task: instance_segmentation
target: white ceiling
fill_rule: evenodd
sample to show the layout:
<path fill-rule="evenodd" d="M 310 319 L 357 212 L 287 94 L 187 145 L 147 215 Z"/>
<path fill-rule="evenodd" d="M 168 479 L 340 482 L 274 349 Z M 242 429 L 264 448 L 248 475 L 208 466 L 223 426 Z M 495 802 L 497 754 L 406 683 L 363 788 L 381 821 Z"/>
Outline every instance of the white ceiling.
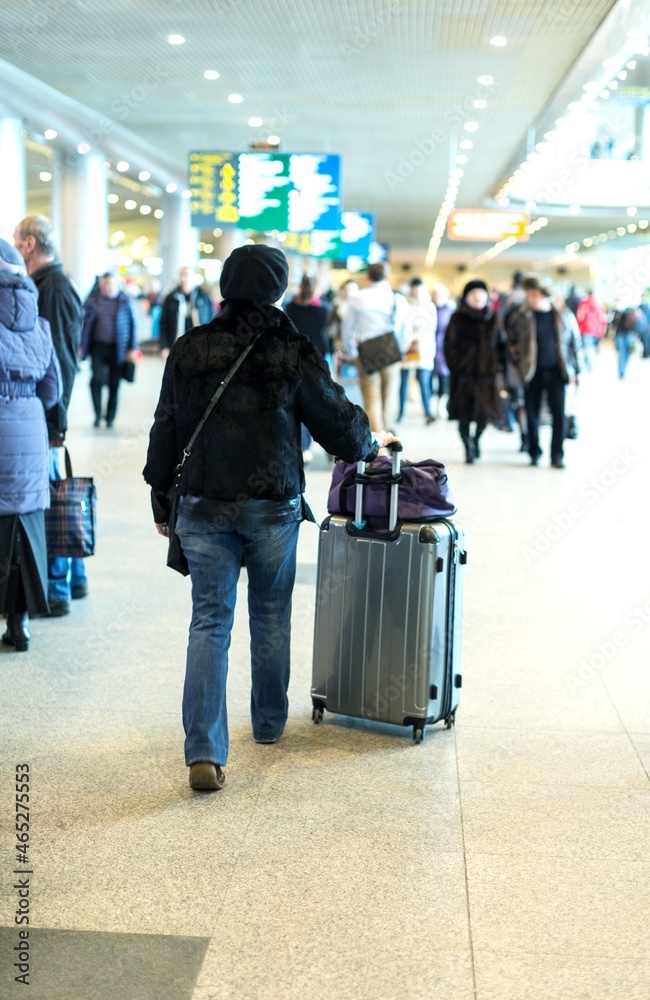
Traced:
<path fill-rule="evenodd" d="M 344 208 L 376 211 L 380 238 L 395 247 L 425 251 L 447 182 L 454 145 L 469 117 L 479 122 L 457 205 L 477 206 L 494 193 L 524 143 L 528 126 L 540 118 L 617 0 L 304 0 L 112 0 L 54 0 L 47 8 L 35 2 L 0 1 L 0 57 L 145 141 L 165 162 L 183 171 L 191 149 L 246 149 L 250 141 L 277 132 L 283 149 L 339 152 L 344 158 Z M 432 149 L 407 179 L 394 179 L 420 142 Z M 496 83 L 486 90 L 476 82 L 481 74 L 492 74 Z M 187 41 L 178 47 L 166 43 L 168 34 L 181 33 Z M 507 48 L 496 48 L 488 42 L 495 35 L 507 36 Z M 246 125 L 251 114 L 265 118 L 262 130 Z M 235 106 L 226 100 L 231 92 L 241 92 L 245 102 Z M 470 108 L 477 96 L 489 100 L 485 111 Z M 217 82 L 203 79 L 205 69 L 219 70 Z M 10 97 L 19 106 L 20 93 Z M 165 184 L 162 174 L 152 180 Z"/>

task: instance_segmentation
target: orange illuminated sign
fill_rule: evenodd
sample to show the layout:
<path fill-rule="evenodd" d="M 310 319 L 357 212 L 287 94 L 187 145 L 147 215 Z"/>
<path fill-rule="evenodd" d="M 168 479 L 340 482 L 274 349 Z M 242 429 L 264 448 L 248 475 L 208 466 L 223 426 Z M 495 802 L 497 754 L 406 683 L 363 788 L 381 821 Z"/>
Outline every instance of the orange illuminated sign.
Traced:
<path fill-rule="evenodd" d="M 504 239 L 512 237 L 519 241 L 525 241 L 529 239 L 527 228 L 530 223 L 530 216 L 527 212 L 511 211 L 481 210 L 458 209 L 451 212 L 448 223 L 448 238 L 455 240 L 465 240 L 487 242 L 498 242 Z"/>

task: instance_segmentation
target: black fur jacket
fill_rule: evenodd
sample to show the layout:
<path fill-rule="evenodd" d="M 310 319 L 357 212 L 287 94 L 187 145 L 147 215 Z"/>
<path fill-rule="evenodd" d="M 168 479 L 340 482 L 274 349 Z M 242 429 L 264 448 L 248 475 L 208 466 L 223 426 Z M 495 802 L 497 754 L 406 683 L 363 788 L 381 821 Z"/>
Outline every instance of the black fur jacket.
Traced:
<path fill-rule="evenodd" d="M 272 306 L 230 301 L 210 323 L 193 329 L 176 341 L 167 359 L 143 474 L 154 495 L 155 521 L 163 522 L 169 509 L 165 499 L 183 452 L 216 388 L 258 328 L 264 331 L 206 422 L 184 467 L 179 493 L 228 501 L 254 499 L 285 501 L 298 497 L 305 489 L 301 444 L 301 423 L 305 424 L 316 441 L 329 453 L 351 462 L 376 458 L 377 449 L 365 412 L 348 400 L 342 388 L 333 381 L 325 362 L 306 336 L 299 333 L 285 314 Z"/>

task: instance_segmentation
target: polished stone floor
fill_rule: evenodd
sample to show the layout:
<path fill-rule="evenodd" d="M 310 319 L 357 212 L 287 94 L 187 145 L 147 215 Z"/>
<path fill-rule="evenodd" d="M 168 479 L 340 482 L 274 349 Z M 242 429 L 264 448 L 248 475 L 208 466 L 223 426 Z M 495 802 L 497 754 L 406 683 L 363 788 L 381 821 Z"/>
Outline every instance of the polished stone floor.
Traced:
<path fill-rule="evenodd" d="M 76 473 L 95 475 L 99 493 L 99 545 L 88 566 L 91 594 L 67 618 L 34 621 L 30 653 L 0 652 L 0 789 L 2 889 L 0 896 L 0 997 L 45 1000 L 391 1000 L 411 995 L 459 1000 L 646 1000 L 650 995 L 650 461 L 648 457 L 650 363 L 633 359 L 626 382 L 617 381 L 612 350 L 603 352 L 581 392 L 581 438 L 566 445 L 567 470 L 529 469 L 515 436 L 489 429 L 479 465 L 464 466 L 454 425 L 442 420 L 425 429 L 416 398 L 401 428 L 409 458 L 433 456 L 447 463 L 468 543 L 463 695 L 455 731 L 433 728 L 419 747 L 407 732 L 328 716 L 318 729 L 311 721 L 309 695 L 317 528 L 303 526 L 294 609 L 291 711 L 286 733 L 276 746 L 256 746 L 249 730 L 245 602 L 240 600 L 233 639 L 229 693 L 232 748 L 225 791 L 208 796 L 191 793 L 183 760 L 180 709 L 190 584 L 165 568 L 164 543 L 152 528 L 147 491 L 140 475 L 161 369 L 156 358 L 143 361 L 135 385 L 125 385 L 114 430 L 92 430 L 87 371 L 80 375 L 73 399 L 69 441 Z M 14 769 L 19 761 L 31 764 L 31 964 L 29 992 L 15 982 Z M 317 447 L 307 493 L 318 517 L 324 516 L 330 467 Z"/>

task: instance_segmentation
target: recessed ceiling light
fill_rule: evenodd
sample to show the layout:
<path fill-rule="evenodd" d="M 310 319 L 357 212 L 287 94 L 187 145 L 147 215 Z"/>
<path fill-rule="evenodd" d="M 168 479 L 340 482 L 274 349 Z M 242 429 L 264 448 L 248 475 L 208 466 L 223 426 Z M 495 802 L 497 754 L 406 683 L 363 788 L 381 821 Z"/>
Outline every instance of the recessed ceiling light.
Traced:
<path fill-rule="evenodd" d="M 457 156 L 456 157 L 456 163 L 459 164 L 467 164 L 469 160 L 468 156 L 464 155 L 465 154 L 461 154 Z"/>
<path fill-rule="evenodd" d="M 570 111 L 575 111 L 579 110 L 581 106 L 580 102 L 576 101 L 572 101 L 574 102 L 570 102 L 567 106 Z"/>
<path fill-rule="evenodd" d="M 119 198 L 117 194 L 112 193 L 107 196 L 107 202 L 110 204 L 116 204 L 119 202 Z"/>
<path fill-rule="evenodd" d="M 626 231 L 625 227 L 621 226 L 616 229 L 616 235 L 621 236 L 625 235 Z"/>
<path fill-rule="evenodd" d="M 127 210 L 134 210 L 137 206 L 137 202 L 131 199 L 129 199 L 125 201 L 124 206 Z"/>
<path fill-rule="evenodd" d="M 86 154 L 90 151 L 90 147 L 88 144 L 84 143 L 80 143 L 77 148 L 77 151 L 82 155 Z"/>
<path fill-rule="evenodd" d="M 548 141 L 555 139 L 557 133 L 553 130 L 551 130 L 545 133 L 544 134 L 544 138 Z"/>
<path fill-rule="evenodd" d="M 559 127 L 560 127 L 564 126 L 567 122 L 568 119 L 564 117 L 559 118 L 555 120 L 555 125 Z"/>
<path fill-rule="evenodd" d="M 469 121 L 464 124 L 464 129 L 469 132 L 474 132 L 478 130 L 479 126 L 478 122 L 473 121 Z"/>
<path fill-rule="evenodd" d="M 149 172 L 145 170 L 139 172 L 139 180 L 144 182 L 149 180 L 151 176 L 150 172 Z"/>
<path fill-rule="evenodd" d="M 648 220 L 644 219 L 638 221 L 638 227 L 641 229 L 647 229 L 650 224 Z"/>
<path fill-rule="evenodd" d="M 263 124 L 263 119 L 257 116 L 253 116 L 248 119 L 248 125 L 252 127 L 261 127 Z"/>
<path fill-rule="evenodd" d="M 267 138 L 267 143 L 270 145 L 279 145 L 281 140 L 279 136 L 275 135 L 269 135 Z"/>
<path fill-rule="evenodd" d="M 213 231 L 213 236 L 217 237 L 217 238 L 222 236 L 224 231 L 220 228 L 215 228 Z"/>
<path fill-rule="evenodd" d="M 147 205 L 142 205 L 140 208 L 140 213 L 144 215 L 148 215 L 151 214 L 152 210 L 151 206 Z"/>
<path fill-rule="evenodd" d="M 228 101 L 234 104 L 238 104 L 242 103 L 244 98 L 241 94 L 233 93 L 228 96 Z"/>
<path fill-rule="evenodd" d="M 203 252 L 208 253 L 212 253 L 214 249 L 213 245 L 208 243 L 204 243 L 203 248 Z"/>
<path fill-rule="evenodd" d="M 583 84 L 583 88 L 585 91 L 589 91 L 594 89 L 597 87 L 597 83 L 591 81 L 584 85 Z"/>
<path fill-rule="evenodd" d="M 48 182 L 52 180 L 52 175 L 50 172 L 46 171 L 41 171 L 39 175 L 40 180 L 44 182 Z"/>
<path fill-rule="evenodd" d="M 627 229 L 629 233 L 633 233 L 637 231 L 637 226 L 635 223 L 632 223 L 628 224 Z"/>
<path fill-rule="evenodd" d="M 616 60 L 612 57 L 605 59 L 601 64 L 607 68 L 613 68 L 616 64 Z"/>
<path fill-rule="evenodd" d="M 116 169 L 120 172 L 126 172 L 129 168 L 129 163 L 123 160 L 116 163 Z"/>
<path fill-rule="evenodd" d="M 484 74 L 486 75 L 481 75 L 478 79 L 478 83 L 483 86 L 492 86 L 494 83 L 494 77 L 488 74 Z"/>
<path fill-rule="evenodd" d="M 506 207 L 510 205 L 510 199 L 507 197 L 502 197 L 498 199 L 498 204 L 503 207 Z"/>
<path fill-rule="evenodd" d="M 459 142 L 459 148 L 466 150 L 471 150 L 473 147 L 473 141 L 468 139 L 464 139 Z"/>
<path fill-rule="evenodd" d="M 184 189 L 181 193 L 181 197 L 185 200 L 189 200 L 192 196 L 192 192 L 191 189 Z"/>
<path fill-rule="evenodd" d="M 175 183 L 171 182 L 166 185 L 165 189 L 167 193 L 175 193 L 177 190 L 177 186 Z"/>
<path fill-rule="evenodd" d="M 627 214 L 632 217 L 636 216 L 637 212 L 637 208 L 635 207 L 628 207 L 627 210 Z"/>
<path fill-rule="evenodd" d="M 490 44 L 495 47 L 504 47 L 508 44 L 506 36 L 495 35 L 490 40 Z"/>
<path fill-rule="evenodd" d="M 602 233 L 600 234 L 600 238 L 601 240 L 605 240 L 609 238 L 615 238 L 617 234 L 616 235 L 616 230 L 612 229 L 606 233 Z"/>
<path fill-rule="evenodd" d="M 169 44 L 176 45 L 180 45 L 185 43 L 185 39 L 182 35 L 178 34 L 170 34 L 167 39 Z"/>
<path fill-rule="evenodd" d="M 626 63 L 626 65 L 627 69 L 631 70 L 631 71 L 635 69 L 637 64 L 635 60 L 631 60 Z"/>
<path fill-rule="evenodd" d="M 575 215 L 579 214 L 581 210 L 581 206 L 579 204 L 575 203 L 571 205 L 570 205 L 568 210 L 570 214 Z"/>
<path fill-rule="evenodd" d="M 476 99 L 472 101 L 472 106 L 476 109 L 483 109 L 487 108 L 488 104 L 487 100 L 481 99 Z"/>
<path fill-rule="evenodd" d="M 618 79 L 622 81 L 626 80 L 627 76 L 627 71 L 623 70 L 618 73 L 617 74 Z"/>
<path fill-rule="evenodd" d="M 585 238 L 583 241 L 583 245 L 586 247 L 590 247 L 594 244 L 592 243 L 594 242 L 592 238 Z"/>
<path fill-rule="evenodd" d="M 219 79 L 220 74 L 215 70 L 206 70 L 203 75 L 205 79 L 210 80 L 215 80 Z"/>
<path fill-rule="evenodd" d="M 52 140 L 56 138 L 58 134 L 56 130 L 52 129 L 48 129 L 44 132 L 44 136 L 46 140 Z"/>
<path fill-rule="evenodd" d="M 607 85 L 610 90 L 615 90 L 617 89 L 619 85 L 617 80 L 612 80 Z"/>
<path fill-rule="evenodd" d="M 164 215 L 164 211 L 160 209 L 158 209 L 154 211 L 154 217 L 157 219 L 162 219 Z"/>
<path fill-rule="evenodd" d="M 608 99 L 610 95 L 610 91 L 606 89 L 602 91 L 601 91 L 599 96 L 604 100 Z"/>

